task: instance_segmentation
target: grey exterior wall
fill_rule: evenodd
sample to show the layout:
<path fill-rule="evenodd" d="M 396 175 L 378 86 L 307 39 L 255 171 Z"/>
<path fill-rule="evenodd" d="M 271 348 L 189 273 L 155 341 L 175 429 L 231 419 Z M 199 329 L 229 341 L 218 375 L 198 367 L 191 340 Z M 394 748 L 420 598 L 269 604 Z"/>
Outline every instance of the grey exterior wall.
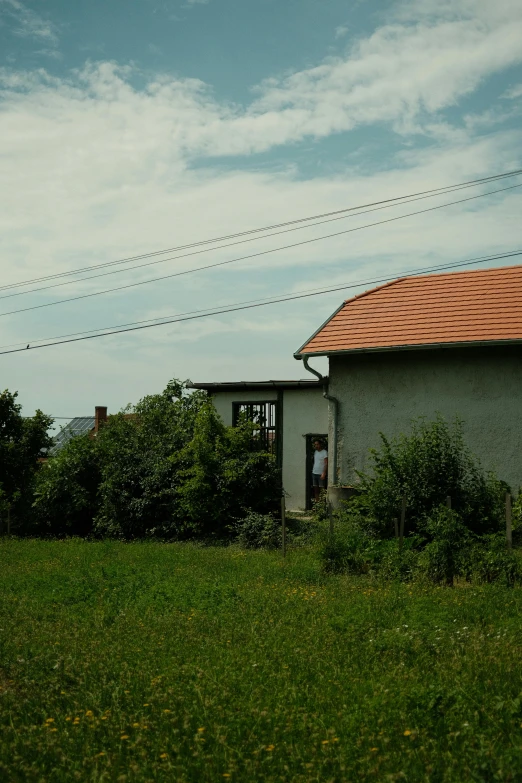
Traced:
<path fill-rule="evenodd" d="M 306 434 L 326 434 L 328 430 L 328 405 L 323 396 L 323 389 L 319 386 L 315 388 L 287 389 L 279 391 L 282 404 L 282 478 L 286 496 L 286 502 L 288 510 L 304 510 L 306 503 Z M 227 426 L 232 426 L 233 402 L 259 402 L 279 399 L 277 389 L 260 391 L 215 392 L 212 397 L 215 408 Z"/>
<path fill-rule="evenodd" d="M 369 469 L 368 450 L 379 445 L 379 431 L 390 437 L 408 431 L 411 419 L 420 416 L 432 418 L 439 412 L 448 419 L 458 415 L 463 419 L 465 440 L 486 470 L 494 470 L 498 477 L 508 482 L 514 492 L 522 485 L 522 349 L 518 346 L 507 348 L 501 347 L 401 351 L 331 356 L 329 364 L 329 393 L 339 398 L 338 457 L 339 482 L 349 484 L 356 482 L 355 470 Z M 329 476 L 330 483 L 334 483 L 334 476 Z"/>

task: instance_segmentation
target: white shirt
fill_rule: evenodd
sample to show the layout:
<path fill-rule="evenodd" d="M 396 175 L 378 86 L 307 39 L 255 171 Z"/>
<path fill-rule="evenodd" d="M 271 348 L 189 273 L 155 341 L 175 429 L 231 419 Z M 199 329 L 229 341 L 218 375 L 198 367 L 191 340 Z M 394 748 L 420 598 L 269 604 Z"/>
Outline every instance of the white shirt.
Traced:
<path fill-rule="evenodd" d="M 313 474 L 317 474 L 321 475 L 325 470 L 324 460 L 328 458 L 328 451 L 324 450 L 314 452 Z"/>

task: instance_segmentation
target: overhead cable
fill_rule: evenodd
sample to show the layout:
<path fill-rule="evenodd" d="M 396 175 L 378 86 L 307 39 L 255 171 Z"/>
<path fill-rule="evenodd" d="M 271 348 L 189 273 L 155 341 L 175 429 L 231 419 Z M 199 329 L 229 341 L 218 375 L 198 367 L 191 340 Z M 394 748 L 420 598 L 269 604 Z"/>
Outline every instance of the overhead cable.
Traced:
<path fill-rule="evenodd" d="M 242 261 L 309 244 L 346 234 L 401 220 L 409 217 L 427 213 L 446 207 L 474 200 L 521 187 L 522 183 L 518 184 L 445 203 L 431 207 L 348 229 L 286 245 L 231 259 L 185 270 L 180 271 L 159 277 L 153 278 L 99 291 L 19 309 L 0 313 L 0 317 L 26 312 L 58 305 L 137 287 L 148 284 L 178 277 L 228 265 Z"/>
<path fill-rule="evenodd" d="M 260 228 L 253 229 L 156 251 L 141 254 L 121 259 L 72 270 L 66 271 L 0 286 L 0 290 L 8 290 L 46 281 L 72 276 L 99 269 L 130 263 L 134 261 L 205 245 L 254 234 L 266 232 L 276 229 L 320 219 L 381 205 L 397 205 L 424 197 L 432 197 L 462 189 L 473 187 L 522 174 L 522 168 L 512 171 L 446 186 L 369 203 L 288 221 Z M 146 265 L 141 265 L 131 268 L 139 268 Z"/>
<path fill-rule="evenodd" d="M 370 280 L 350 282 L 323 289 L 312 289 L 305 291 L 282 295 L 278 297 L 255 300 L 227 305 L 217 308 L 182 313 L 160 322 L 156 318 L 154 323 L 135 322 L 123 327 L 108 327 L 100 334 L 100 330 L 92 330 L 97 333 L 90 332 L 74 333 L 55 338 L 46 338 L 50 341 L 40 345 L 33 345 L 30 341 L 25 348 L 19 347 L 6 350 L 0 349 L 0 355 L 31 351 L 46 347 L 81 341 L 130 332 L 192 320 L 215 316 L 238 311 L 252 309 L 279 303 L 322 295 L 365 285 L 377 285 L 400 277 L 401 279 L 469 266 L 473 264 L 495 261 L 522 255 L 522 249 L 504 253 L 474 258 L 463 261 L 410 271 L 405 273 L 398 273 L 381 278 Z"/>

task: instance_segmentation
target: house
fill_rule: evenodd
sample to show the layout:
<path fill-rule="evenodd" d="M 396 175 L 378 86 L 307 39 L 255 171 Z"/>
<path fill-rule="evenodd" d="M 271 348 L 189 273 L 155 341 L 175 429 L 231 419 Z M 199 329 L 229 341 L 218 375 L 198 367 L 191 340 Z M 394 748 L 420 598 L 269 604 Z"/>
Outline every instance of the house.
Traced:
<path fill-rule="evenodd" d="M 73 438 L 79 435 L 89 433 L 90 437 L 94 437 L 97 432 L 101 424 L 107 420 L 107 407 L 101 406 L 96 406 L 94 416 L 78 417 L 74 418 L 64 427 L 59 432 L 55 437 L 53 445 L 50 448 L 45 458 L 56 455 Z"/>
<path fill-rule="evenodd" d="M 227 426 L 234 426 L 242 413 L 260 425 L 259 431 L 267 449 L 275 455 L 281 470 L 287 506 L 291 510 L 302 510 L 310 507 L 312 494 L 311 481 L 313 450 L 313 440 L 318 437 L 326 440 L 328 429 L 328 403 L 324 396 L 324 382 L 316 380 L 272 380 L 257 382 L 193 383 L 190 388 L 205 390 L 211 397 L 217 411 Z"/>
<path fill-rule="evenodd" d="M 316 331 L 294 355 L 314 374 L 318 375 L 309 364 L 317 355 L 329 358 L 328 393 L 330 400 L 329 435 L 329 482 L 349 485 L 357 480 L 356 471 L 368 469 L 369 448 L 379 446 L 379 431 L 390 437 L 408 431 L 411 419 L 420 415 L 432 419 L 439 412 L 449 420 L 457 414 L 464 422 L 465 441 L 487 470 L 492 470 L 515 491 L 522 485 L 522 266 L 507 267 L 401 278 L 349 299 Z"/>

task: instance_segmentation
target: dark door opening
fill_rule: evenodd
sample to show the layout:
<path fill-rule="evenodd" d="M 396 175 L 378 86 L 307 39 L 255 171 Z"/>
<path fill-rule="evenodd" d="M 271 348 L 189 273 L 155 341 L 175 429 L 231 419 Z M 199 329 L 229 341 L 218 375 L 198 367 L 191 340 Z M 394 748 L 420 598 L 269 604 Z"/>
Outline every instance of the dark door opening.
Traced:
<path fill-rule="evenodd" d="M 320 440 L 325 444 L 325 448 L 328 449 L 328 435 L 319 433 L 310 433 L 305 435 L 306 443 L 306 504 L 305 506 L 306 510 L 312 509 L 313 499 L 312 474 L 314 454 L 313 444 L 315 440 Z"/>

